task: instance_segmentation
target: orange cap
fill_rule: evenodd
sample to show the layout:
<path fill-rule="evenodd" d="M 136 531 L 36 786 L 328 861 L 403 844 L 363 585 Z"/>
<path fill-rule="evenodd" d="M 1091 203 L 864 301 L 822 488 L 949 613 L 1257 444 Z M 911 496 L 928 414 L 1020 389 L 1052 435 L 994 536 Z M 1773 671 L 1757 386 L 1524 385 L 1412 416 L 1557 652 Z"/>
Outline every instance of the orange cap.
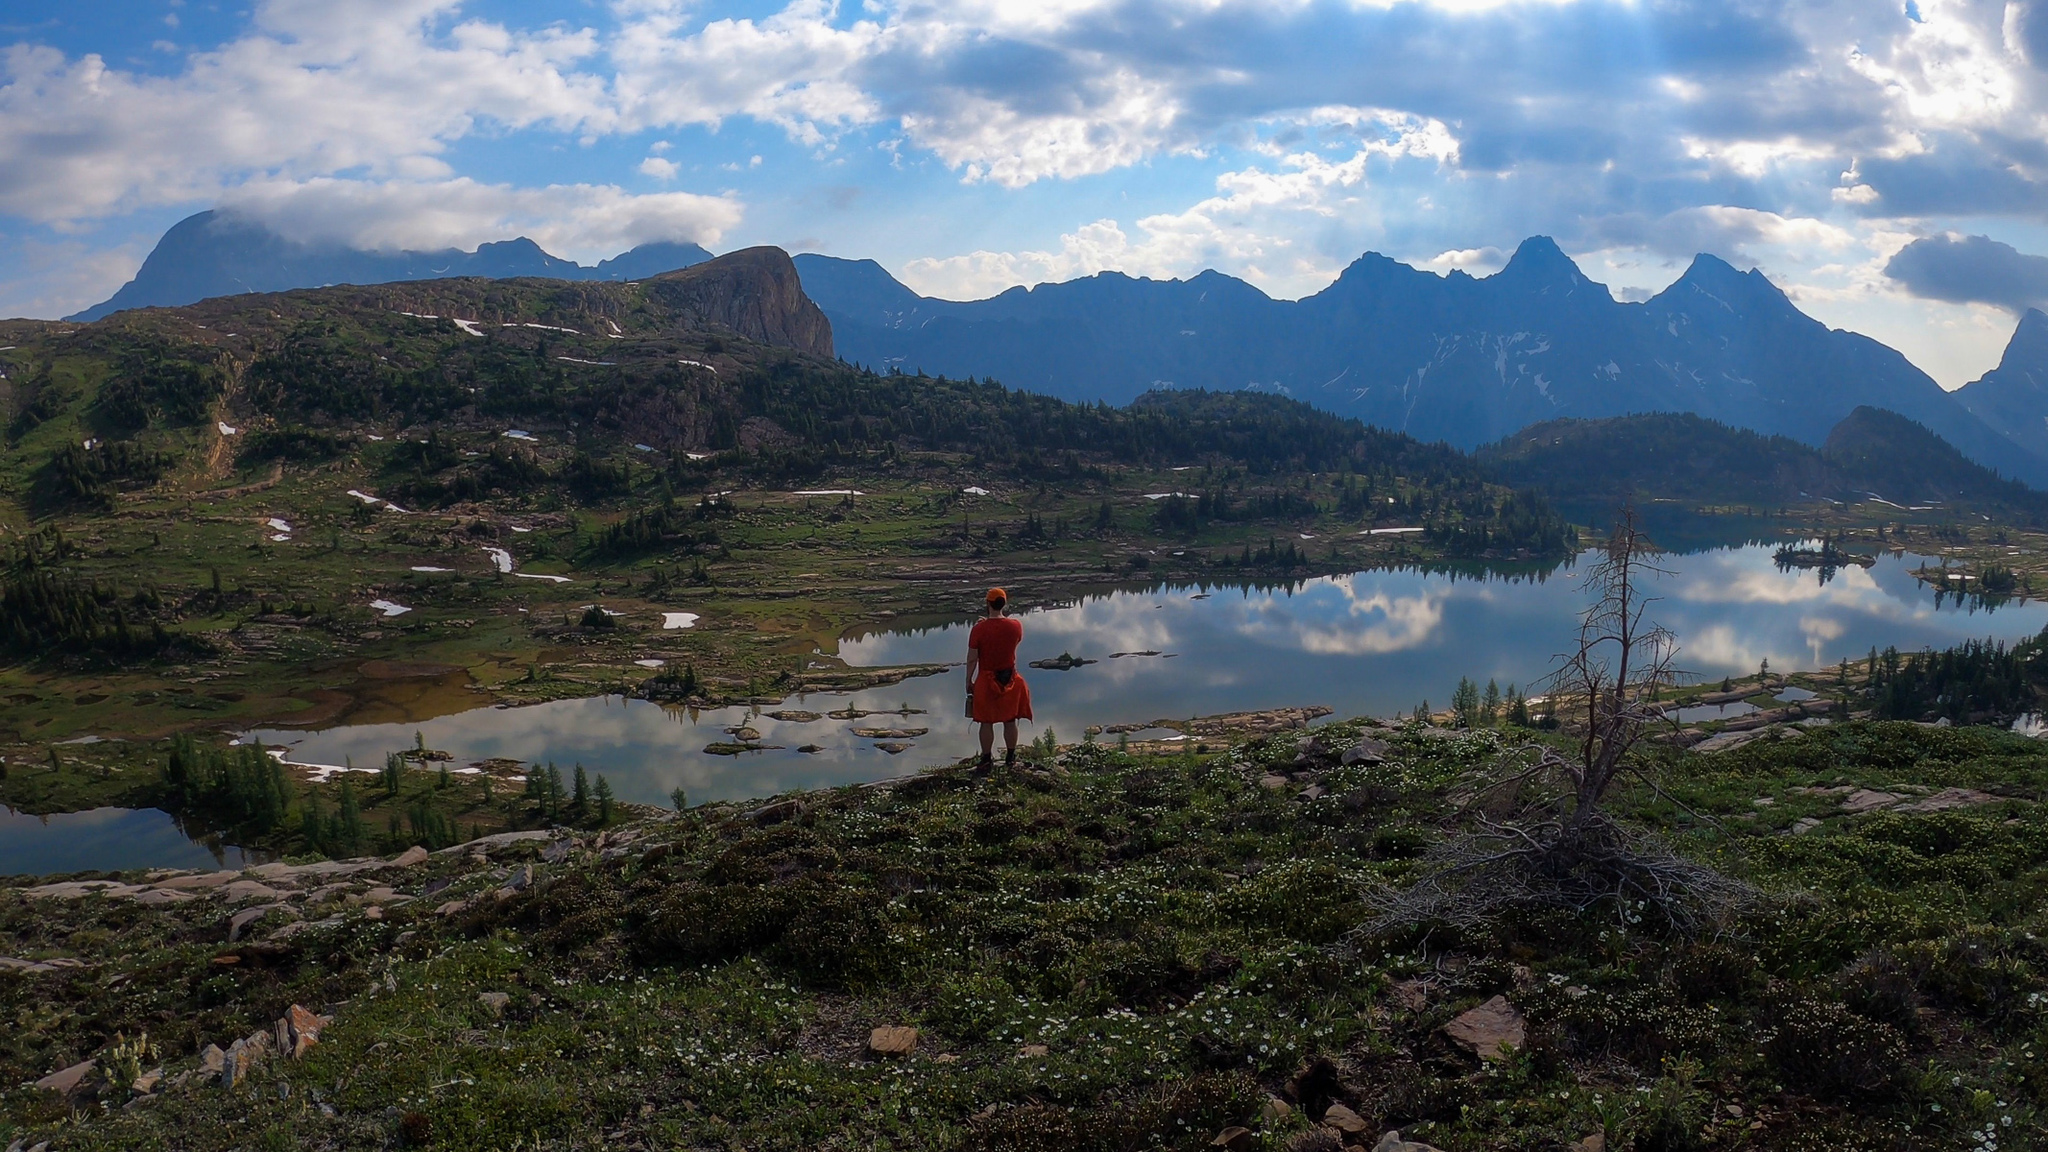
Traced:
<path fill-rule="evenodd" d="M 1000 588 L 991 588 L 986 595 L 986 602 L 991 604 L 1004 603 L 1007 601 L 1007 595 L 1004 589 Z"/>

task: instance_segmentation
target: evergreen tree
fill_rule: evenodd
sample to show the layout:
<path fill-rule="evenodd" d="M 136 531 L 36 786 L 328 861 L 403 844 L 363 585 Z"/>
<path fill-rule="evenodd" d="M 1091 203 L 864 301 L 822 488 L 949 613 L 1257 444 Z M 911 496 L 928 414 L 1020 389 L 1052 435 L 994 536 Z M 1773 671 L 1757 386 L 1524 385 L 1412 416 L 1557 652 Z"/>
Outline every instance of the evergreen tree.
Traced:
<path fill-rule="evenodd" d="M 585 768 L 578 762 L 574 767 L 571 809 L 573 816 L 578 819 L 584 818 L 588 812 L 591 798 L 590 791 L 590 782 Z"/>
<path fill-rule="evenodd" d="M 1480 700 L 1478 687 L 1468 678 L 1462 676 L 1453 694 L 1451 707 L 1458 725 L 1469 728 L 1478 726 L 1480 719 Z"/>
<path fill-rule="evenodd" d="M 349 854 L 358 854 L 361 850 L 365 832 L 360 810 L 349 775 L 344 773 L 341 780 L 339 800 L 338 833 L 337 839 L 342 850 Z"/>
<path fill-rule="evenodd" d="M 1488 726 L 1494 725 L 1499 718 L 1502 702 L 1502 696 L 1496 681 L 1490 678 L 1485 693 L 1481 707 L 1484 723 Z"/>
<path fill-rule="evenodd" d="M 598 814 L 598 822 L 600 826 L 608 826 L 612 821 L 614 797 L 613 792 L 605 776 L 601 773 L 596 776 L 594 793 Z"/>

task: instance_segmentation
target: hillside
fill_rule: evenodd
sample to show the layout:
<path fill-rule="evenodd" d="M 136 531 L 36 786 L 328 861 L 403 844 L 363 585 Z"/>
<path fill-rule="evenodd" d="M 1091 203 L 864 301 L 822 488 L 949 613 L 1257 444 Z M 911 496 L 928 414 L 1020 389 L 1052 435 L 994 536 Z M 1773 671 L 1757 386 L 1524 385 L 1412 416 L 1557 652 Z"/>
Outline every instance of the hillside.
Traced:
<path fill-rule="evenodd" d="M 1853 333 L 1831 330 L 1803 314 L 1759 272 L 1741 273 L 1711 255 L 1700 255 L 1678 281 L 1646 303 L 1622 303 L 1589 279 L 1546 237 L 1533 237 L 1494 276 L 1438 276 L 1368 252 L 1326 289 L 1299 301 L 1275 301 L 1245 282 L 1210 271 L 1186 281 L 1155 281 L 1108 273 L 962 303 L 917 297 L 875 264 L 799 255 L 798 268 L 835 327 L 840 354 L 858 363 L 998 379 L 1065 398 L 1119 403 L 1156 386 L 1273 390 L 1381 426 L 1471 449 L 1534 423 L 1560 418 L 1599 418 L 1649 410 L 1693 413 L 1730 425 L 1819 446 L 1831 428 L 1861 404 L 1898 411 L 1925 425 L 1984 465 L 2037 484 L 2048 484 L 2048 445 L 2037 455 L 1978 418 L 1892 349 Z"/>
<path fill-rule="evenodd" d="M 451 277 L 545 277 L 575 280 L 622 281 L 642 278 L 708 261 L 712 255 L 694 243 L 654 242 L 589 267 L 548 254 L 526 237 L 483 245 L 472 252 L 457 250 L 383 252 L 289 240 L 256 221 L 225 212 L 205 211 L 184 219 L 167 231 L 132 279 L 107 300 L 66 319 L 90 322 L 124 309 L 186 305 L 213 297 L 345 284 L 368 284 Z"/>
<path fill-rule="evenodd" d="M 2048 523 L 2048 498 L 1973 463 L 1923 426 L 1894 413 L 1861 406 L 1834 427 L 1819 450 L 1784 437 L 1762 435 L 1688 414 L 1633 415 L 1599 420 L 1560 420 L 1534 425 L 1476 453 L 1503 483 L 1535 488 L 1557 497 L 1613 499 L 1623 496 L 1710 504 L 1789 505 L 1824 500 L 1852 504 L 1875 498 L 1898 506 L 1950 513 L 1968 510 L 2024 524 Z"/>
<path fill-rule="evenodd" d="M 1269 395 L 1171 391 L 1119 408 L 1074 404 L 984 383 L 859 370 L 833 357 L 834 335 L 779 249 L 753 249 L 634 283 L 452 279 L 224 297 L 185 308 L 129 310 L 92 324 L 1 323 L 0 576 L 0 756 L 28 755 L 13 742 L 282 718 L 318 722 L 380 706 L 390 662 L 462 680 L 440 707 L 584 696 L 650 681 L 649 660 L 691 670 L 698 699 L 862 684 L 905 674 L 856 669 L 813 655 L 845 630 L 913 613 L 951 619 L 985 571 L 1021 594 L 1052 598 L 1086 580 L 1285 579 L 1398 561 L 1560 558 L 1576 537 L 1545 501 L 1490 483 L 1469 456 Z M 680 608 L 719 625 L 672 631 L 667 615 Z"/>

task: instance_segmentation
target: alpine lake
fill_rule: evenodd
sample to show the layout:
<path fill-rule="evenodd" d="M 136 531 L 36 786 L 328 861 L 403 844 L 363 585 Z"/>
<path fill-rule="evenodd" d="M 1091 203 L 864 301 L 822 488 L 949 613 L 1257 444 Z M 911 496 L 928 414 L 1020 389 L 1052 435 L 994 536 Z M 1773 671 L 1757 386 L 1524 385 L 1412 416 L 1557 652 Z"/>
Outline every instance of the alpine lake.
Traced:
<path fill-rule="evenodd" d="M 1026 632 L 1019 660 L 1090 660 L 1066 669 L 1024 667 L 1037 719 L 1022 725 L 1024 741 L 1050 730 L 1066 743 L 1103 728 L 1135 740 L 1184 738 L 1153 722 L 1232 712 L 1321 705 L 1337 716 L 1391 716 L 1448 703 L 1460 677 L 1530 690 L 1573 642 L 1585 596 L 1580 575 L 1595 557 L 1586 552 L 1557 565 L 1516 569 L 1385 568 L 1282 584 L 1158 584 L 1080 595 L 1066 603 L 1015 606 Z M 612 695 L 516 707 L 492 706 L 411 721 L 246 732 L 296 766 L 371 772 L 392 752 L 424 744 L 449 755 L 453 771 L 491 760 L 601 772 L 621 801 L 664 805 L 679 786 L 693 804 L 871 781 L 955 761 L 977 749 L 977 728 L 964 716 L 964 649 L 972 617 L 847 633 L 832 655 L 854 667 L 953 663 L 951 670 L 861 692 L 793 697 L 776 704 L 695 709 Z M 1988 601 L 1940 592 L 1912 575 L 1932 561 L 1910 554 L 1879 554 L 1872 565 L 1819 570 L 1779 564 L 1778 543 L 1751 530 L 1748 539 L 1718 545 L 1693 539 L 1659 556 L 1651 616 L 1678 637 L 1680 667 L 1698 683 L 1751 674 L 1766 660 L 1776 672 L 1815 671 L 1881 648 L 1942 648 L 1970 638 L 2024 639 L 2048 626 L 2048 603 L 2035 600 Z M 122 868 L 239 866 L 239 849 L 188 836 L 162 812 L 103 809 L 45 817 L 0 811 L 0 875 Z M 1709 705 L 1690 721 L 1725 714 Z"/>

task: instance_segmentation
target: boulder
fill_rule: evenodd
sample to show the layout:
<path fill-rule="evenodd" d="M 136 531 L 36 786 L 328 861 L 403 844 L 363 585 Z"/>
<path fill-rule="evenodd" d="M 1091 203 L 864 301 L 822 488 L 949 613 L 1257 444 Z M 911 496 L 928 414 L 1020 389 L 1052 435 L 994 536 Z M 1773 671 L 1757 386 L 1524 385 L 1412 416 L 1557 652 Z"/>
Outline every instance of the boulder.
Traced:
<path fill-rule="evenodd" d="M 218 1075 L 223 1071 L 225 1064 L 225 1052 L 215 1044 L 208 1044 L 200 1056 L 200 1068 L 203 1073 L 210 1075 Z"/>
<path fill-rule="evenodd" d="M 1484 1003 L 1460 1015 L 1445 1025 L 1443 1031 L 1454 1042 L 1485 1059 L 1492 1060 L 1505 1059 L 1505 1053 L 1521 1048 L 1526 1041 L 1526 1022 L 1521 1013 L 1502 996 L 1497 995 Z"/>
<path fill-rule="evenodd" d="M 318 1043 L 319 1034 L 330 1022 L 330 1018 L 318 1015 L 298 1004 L 293 1004 L 285 1016 L 278 1021 L 277 1032 L 280 1049 L 289 1052 L 295 1061 L 303 1059 L 305 1052 Z"/>
<path fill-rule="evenodd" d="M 1270 1095 L 1261 1106 L 1259 1118 L 1262 1125 L 1266 1127 L 1275 1127 L 1285 1122 L 1293 1114 L 1293 1107 L 1287 1101 Z"/>
<path fill-rule="evenodd" d="M 1021 1046 L 1018 1054 L 1025 1058 L 1041 1058 L 1048 1055 L 1049 1049 L 1048 1045 L 1034 1043 Z"/>
<path fill-rule="evenodd" d="M 396 868 L 409 868 L 424 864 L 429 858 L 429 852 L 423 847 L 416 845 L 407 849 L 389 862 L 388 866 Z"/>
<path fill-rule="evenodd" d="M 68 1095 L 77 1089 L 95 1069 L 96 1061 L 86 1060 L 47 1075 L 34 1082 L 34 1087 L 54 1092 L 60 1095 Z"/>
<path fill-rule="evenodd" d="M 867 1047 L 869 1054 L 878 1057 L 897 1057 L 908 1056 L 915 1050 L 918 1040 L 918 1032 L 915 1028 L 904 1026 L 879 1026 L 871 1031 Z"/>
<path fill-rule="evenodd" d="M 1370 1125 L 1354 1111 L 1341 1103 L 1332 1103 L 1325 1112 L 1322 1120 L 1323 1124 L 1336 1129 L 1347 1137 L 1357 1136 L 1365 1132 Z"/>
<path fill-rule="evenodd" d="M 1241 1126 L 1232 1126 L 1222 1129 L 1210 1142 L 1210 1146 L 1224 1149 L 1228 1152 L 1247 1152 L 1255 1146 L 1256 1139 L 1251 1130 Z"/>
<path fill-rule="evenodd" d="M 1606 1152 L 1607 1144 L 1605 1133 L 1594 1133 L 1574 1142 L 1568 1146 L 1567 1152 Z"/>
<path fill-rule="evenodd" d="M 1262 788 L 1273 791 L 1284 790 L 1292 786 L 1289 777 L 1277 774 L 1266 774 L 1260 778 L 1259 783 Z"/>
<path fill-rule="evenodd" d="M 488 991 L 479 994 L 478 1001 L 492 1011 L 494 1015 L 502 1016 L 510 1000 L 509 994 L 497 991 Z"/>
<path fill-rule="evenodd" d="M 1384 741 L 1368 737 L 1362 738 L 1344 750 L 1340 757 L 1340 762 L 1346 766 L 1362 764 L 1371 765 L 1382 763 L 1386 758 L 1389 748 Z"/>
<path fill-rule="evenodd" d="M 287 905 L 279 903 L 271 903 L 239 911 L 230 918 L 228 941 L 233 942 L 239 939 L 245 929 L 262 919 L 271 912 L 280 911 L 291 912 Z"/>
<path fill-rule="evenodd" d="M 748 813 L 743 817 L 759 826 L 767 826 L 803 818 L 807 811 L 807 806 L 800 800 L 791 798 L 770 803 Z"/>

